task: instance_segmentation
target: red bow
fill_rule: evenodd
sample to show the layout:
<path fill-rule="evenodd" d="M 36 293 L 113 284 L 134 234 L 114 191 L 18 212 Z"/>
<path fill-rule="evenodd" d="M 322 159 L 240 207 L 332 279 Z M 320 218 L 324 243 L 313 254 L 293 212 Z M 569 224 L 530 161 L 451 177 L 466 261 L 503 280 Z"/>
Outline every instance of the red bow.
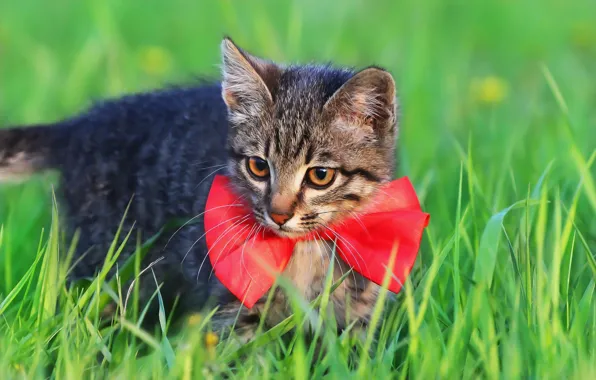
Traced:
<path fill-rule="evenodd" d="M 266 228 L 260 228 L 252 216 L 250 208 L 240 202 L 238 196 L 233 193 L 227 177 L 217 175 L 214 180 L 207 200 L 204 220 L 209 258 L 216 276 L 246 307 L 251 308 L 273 285 L 277 274 L 282 273 L 290 259 L 295 243 L 300 240 L 312 240 L 316 237 L 335 241 L 337 255 L 360 274 L 377 284 L 381 285 L 397 242 L 397 251 L 388 289 L 397 294 L 415 262 L 424 228 L 428 225 L 429 214 L 422 212 L 414 189 L 407 177 L 393 181 L 383 187 L 365 212 L 319 231 L 317 236 L 311 235 L 298 239 L 283 238 Z"/>

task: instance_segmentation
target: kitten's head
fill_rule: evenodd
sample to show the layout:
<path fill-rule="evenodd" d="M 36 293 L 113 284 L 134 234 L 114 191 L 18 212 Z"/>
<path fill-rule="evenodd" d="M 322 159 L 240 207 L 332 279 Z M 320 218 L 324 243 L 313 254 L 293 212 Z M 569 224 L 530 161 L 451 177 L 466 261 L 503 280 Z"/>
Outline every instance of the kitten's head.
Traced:
<path fill-rule="evenodd" d="M 295 66 L 283 67 L 250 55 L 236 46 L 231 40 L 225 39 L 222 44 L 223 64 L 222 96 L 228 108 L 230 125 L 229 138 L 230 160 L 229 167 L 232 180 L 237 190 L 251 202 L 256 220 L 283 236 L 297 237 L 350 215 L 364 205 L 378 187 L 392 178 L 397 134 L 395 85 L 391 74 L 379 68 L 371 67 L 358 72 L 326 66 Z"/>

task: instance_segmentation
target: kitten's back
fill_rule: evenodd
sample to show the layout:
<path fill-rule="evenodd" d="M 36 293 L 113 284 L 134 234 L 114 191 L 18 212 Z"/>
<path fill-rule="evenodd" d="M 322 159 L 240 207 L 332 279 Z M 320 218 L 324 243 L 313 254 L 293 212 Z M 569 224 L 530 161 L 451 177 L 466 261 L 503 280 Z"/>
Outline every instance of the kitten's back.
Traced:
<path fill-rule="evenodd" d="M 130 202 L 129 218 L 125 222 L 125 232 L 133 224 L 149 237 L 165 224 L 169 218 L 196 214 L 203 206 L 214 174 L 223 171 L 227 155 L 225 147 L 227 132 L 226 108 L 221 98 L 221 87 L 218 83 L 192 87 L 176 88 L 127 96 L 98 103 L 80 115 L 49 125 L 0 129 L 0 182 L 25 178 L 36 172 L 53 169 L 60 173 L 60 183 L 57 194 L 67 228 L 81 229 L 80 253 L 93 246 L 97 254 L 90 254 L 74 271 L 83 276 L 89 276 L 100 266 L 126 209 Z"/>
<path fill-rule="evenodd" d="M 222 143 L 226 133 L 227 124 L 224 104 L 221 100 L 219 84 L 207 84 L 202 86 L 169 89 L 160 91 L 135 94 L 98 103 L 79 115 L 60 122 L 43 125 L 0 128 L 0 182 L 25 179 L 32 174 L 43 170 L 69 168 L 71 164 L 76 164 L 77 156 L 92 148 L 109 154 L 118 149 L 146 149 L 157 146 L 161 140 L 169 134 L 195 134 L 201 137 L 200 145 L 210 143 L 209 139 L 214 139 L 213 143 Z"/>

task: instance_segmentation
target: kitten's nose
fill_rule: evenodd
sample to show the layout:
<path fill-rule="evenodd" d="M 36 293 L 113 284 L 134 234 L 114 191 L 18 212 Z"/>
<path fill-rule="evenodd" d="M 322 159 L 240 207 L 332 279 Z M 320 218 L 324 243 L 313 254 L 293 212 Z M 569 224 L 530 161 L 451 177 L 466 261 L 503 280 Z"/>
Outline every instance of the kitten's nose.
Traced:
<path fill-rule="evenodd" d="M 284 214 L 271 212 L 270 215 L 270 216 L 274 222 L 280 226 L 281 226 L 287 222 L 293 215 L 294 214 Z"/>
<path fill-rule="evenodd" d="M 271 202 L 269 209 L 269 214 L 272 220 L 277 224 L 281 226 L 287 222 L 294 214 L 295 205 L 294 200 L 295 199 L 292 195 L 279 192 L 275 192 L 272 197 Z"/>

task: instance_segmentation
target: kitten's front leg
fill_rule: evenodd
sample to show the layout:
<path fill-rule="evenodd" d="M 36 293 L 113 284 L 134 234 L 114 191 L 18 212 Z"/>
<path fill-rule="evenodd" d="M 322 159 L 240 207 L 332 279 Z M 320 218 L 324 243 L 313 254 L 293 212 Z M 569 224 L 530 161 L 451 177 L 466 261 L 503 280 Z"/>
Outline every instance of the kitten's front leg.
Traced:
<path fill-rule="evenodd" d="M 244 345 L 254 338 L 260 322 L 260 315 L 257 310 L 249 309 L 245 308 L 239 301 L 233 301 L 220 307 L 214 315 L 211 321 L 211 328 L 217 333 L 227 338 L 234 338 L 239 345 Z"/>

